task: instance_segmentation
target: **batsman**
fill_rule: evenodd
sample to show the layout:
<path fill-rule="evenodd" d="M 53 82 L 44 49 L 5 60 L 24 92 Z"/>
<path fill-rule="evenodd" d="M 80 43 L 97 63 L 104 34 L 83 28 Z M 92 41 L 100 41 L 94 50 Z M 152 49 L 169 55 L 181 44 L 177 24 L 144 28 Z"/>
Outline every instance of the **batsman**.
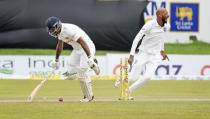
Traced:
<path fill-rule="evenodd" d="M 90 38 L 81 28 L 74 24 L 62 23 L 60 19 L 56 17 L 52 16 L 47 19 L 46 22 L 47 31 L 49 34 L 57 39 L 56 54 L 54 62 L 53 61 L 52 66 L 55 70 L 59 68 L 59 57 L 63 49 L 63 47 L 64 43 L 68 43 L 67 44 L 72 46 L 73 48 L 72 52 L 69 58 L 69 60 L 67 72 L 68 75 L 78 74 L 78 78 L 80 82 L 81 89 L 84 96 L 80 101 L 83 102 L 89 102 L 93 101 L 94 97 L 92 89 L 92 85 L 90 77 L 88 72 L 90 68 L 91 69 L 94 70 L 95 74 L 99 76 L 100 70 L 94 57 L 95 55 L 95 46 L 91 39 Z"/>

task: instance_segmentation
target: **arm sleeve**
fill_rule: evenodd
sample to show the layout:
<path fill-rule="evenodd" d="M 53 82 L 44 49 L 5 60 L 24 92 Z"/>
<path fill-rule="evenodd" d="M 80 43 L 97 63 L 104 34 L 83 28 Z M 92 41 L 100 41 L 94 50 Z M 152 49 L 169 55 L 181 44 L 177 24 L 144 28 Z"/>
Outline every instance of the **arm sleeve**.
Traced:
<path fill-rule="evenodd" d="M 135 53 L 136 48 L 138 44 L 138 43 L 143 36 L 144 34 L 140 32 L 139 32 L 135 38 L 134 40 L 131 48 L 130 55 L 134 55 Z"/>
<path fill-rule="evenodd" d="M 150 29 L 150 24 L 145 24 L 140 31 L 136 36 L 134 39 L 130 52 L 130 55 L 134 55 L 135 53 L 135 51 L 139 42 L 144 36 L 144 35 L 148 33 Z"/>
<path fill-rule="evenodd" d="M 164 51 L 164 41 L 162 44 L 162 49 L 160 50 Z"/>
<path fill-rule="evenodd" d="M 164 25 L 164 32 L 168 32 L 169 31 L 171 26 L 170 25 L 169 23 L 168 23 Z M 165 39 L 164 39 L 161 46 L 162 46 L 161 49 L 163 52 L 165 48 L 164 41 Z"/>
<path fill-rule="evenodd" d="M 77 40 L 82 36 L 78 34 L 80 33 L 75 33 L 73 37 L 74 42 L 75 41 L 79 41 Z"/>
<path fill-rule="evenodd" d="M 82 37 L 83 32 L 78 26 L 74 25 L 72 25 L 69 30 L 70 35 L 71 33 L 72 39 L 72 40 L 77 42 L 77 40 L 81 37 Z"/>

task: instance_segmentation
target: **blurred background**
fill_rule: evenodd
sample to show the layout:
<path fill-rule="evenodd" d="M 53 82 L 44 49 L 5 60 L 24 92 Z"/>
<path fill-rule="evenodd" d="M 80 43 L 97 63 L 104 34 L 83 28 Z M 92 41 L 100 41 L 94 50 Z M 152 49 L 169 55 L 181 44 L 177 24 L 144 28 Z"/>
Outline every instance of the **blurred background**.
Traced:
<path fill-rule="evenodd" d="M 166 8 L 168 11 L 170 16 L 169 21 L 171 27 L 169 32 L 166 33 L 165 42 L 166 42 L 165 49 L 168 54 L 169 52 L 170 62 L 164 62 L 160 64 L 156 71 L 156 77 L 153 79 L 187 79 L 210 80 L 210 39 L 209 28 L 210 14 L 208 14 L 210 1 L 206 0 L 148 0 L 66 0 L 20 0 L 16 1 L 10 0 L 0 0 L 0 79 L 34 79 L 42 77 L 45 73 L 50 72 L 51 68 L 50 63 L 54 59 L 56 40 L 48 35 L 45 26 L 45 20 L 51 16 L 56 16 L 60 18 L 62 22 L 76 24 L 86 31 L 96 45 L 97 51 L 97 55 L 103 76 L 112 76 L 120 73 L 117 67 L 120 58 L 127 57 L 134 38 L 145 22 L 155 18 L 155 13 L 158 8 Z M 71 47 L 66 45 L 65 48 L 64 54 L 61 58 L 61 68 L 58 72 L 59 76 L 65 71 L 69 53 L 70 53 Z"/>

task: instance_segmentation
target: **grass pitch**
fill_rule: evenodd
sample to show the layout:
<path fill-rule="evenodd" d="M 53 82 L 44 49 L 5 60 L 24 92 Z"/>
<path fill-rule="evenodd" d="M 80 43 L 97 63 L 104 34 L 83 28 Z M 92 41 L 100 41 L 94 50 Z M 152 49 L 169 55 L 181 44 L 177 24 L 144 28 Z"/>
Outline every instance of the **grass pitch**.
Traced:
<path fill-rule="evenodd" d="M 93 87 L 96 99 L 96 101 L 91 103 L 80 103 L 79 100 L 81 97 L 81 93 L 78 81 L 63 80 L 61 81 L 47 81 L 40 90 L 37 95 L 33 103 L 29 103 L 25 102 L 30 93 L 33 89 L 39 82 L 35 80 L 0 80 L 0 119 L 71 119 L 140 119 L 178 119 L 176 118 L 185 119 L 210 119 L 210 81 L 171 81 L 173 80 L 165 81 L 152 81 L 148 84 L 134 93 L 135 101 L 118 101 L 119 89 L 113 88 L 114 81 L 93 81 Z M 64 96 L 64 102 L 62 103 L 58 102 L 58 96 Z"/>

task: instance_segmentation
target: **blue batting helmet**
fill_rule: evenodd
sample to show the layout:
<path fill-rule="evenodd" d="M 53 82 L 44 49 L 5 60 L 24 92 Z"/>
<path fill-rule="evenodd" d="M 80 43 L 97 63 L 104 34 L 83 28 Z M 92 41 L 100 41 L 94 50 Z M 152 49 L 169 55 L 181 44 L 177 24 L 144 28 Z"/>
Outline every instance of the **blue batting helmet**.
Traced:
<path fill-rule="evenodd" d="M 53 17 L 49 17 L 46 21 L 47 33 L 48 31 L 50 35 L 54 37 L 57 37 L 58 32 L 61 28 L 61 22 L 59 18 L 52 16 Z"/>

